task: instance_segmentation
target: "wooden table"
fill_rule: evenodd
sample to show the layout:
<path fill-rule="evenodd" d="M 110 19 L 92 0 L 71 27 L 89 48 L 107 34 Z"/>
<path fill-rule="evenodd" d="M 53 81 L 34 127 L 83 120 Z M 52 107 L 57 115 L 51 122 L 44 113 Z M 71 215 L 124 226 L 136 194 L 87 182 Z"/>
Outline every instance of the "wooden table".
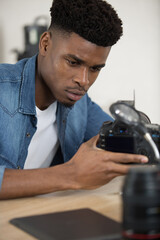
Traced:
<path fill-rule="evenodd" d="M 28 198 L 0 201 L 0 240 L 33 240 L 37 238 L 35 238 L 16 227 L 9 223 L 10 220 L 14 218 L 25 216 L 55 212 L 83 208 L 89 208 L 120 222 L 121 220 L 121 214 L 122 204 L 120 192 L 124 179 L 123 177 L 118 177 L 99 189 L 93 190 L 69 191 L 65 191 Z"/>

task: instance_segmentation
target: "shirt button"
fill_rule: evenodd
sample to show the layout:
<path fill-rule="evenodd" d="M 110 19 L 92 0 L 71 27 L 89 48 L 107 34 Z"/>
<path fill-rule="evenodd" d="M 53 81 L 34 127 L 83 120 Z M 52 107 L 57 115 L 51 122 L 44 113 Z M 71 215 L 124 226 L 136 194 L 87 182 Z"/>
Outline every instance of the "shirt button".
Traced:
<path fill-rule="evenodd" d="M 30 133 L 27 133 L 26 136 L 29 137 L 31 136 Z"/>
<path fill-rule="evenodd" d="M 21 167 L 19 166 L 17 166 L 17 169 L 21 169 Z"/>
<path fill-rule="evenodd" d="M 63 120 L 63 124 L 65 124 L 65 122 L 67 121 Z"/>

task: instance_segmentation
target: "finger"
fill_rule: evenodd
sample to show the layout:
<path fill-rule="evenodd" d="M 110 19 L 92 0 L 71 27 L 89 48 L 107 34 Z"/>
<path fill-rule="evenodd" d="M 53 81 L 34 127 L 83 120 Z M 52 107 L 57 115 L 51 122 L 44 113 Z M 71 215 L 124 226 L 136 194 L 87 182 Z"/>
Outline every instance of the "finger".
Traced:
<path fill-rule="evenodd" d="M 143 155 L 131 154 L 122 153 L 118 153 L 106 151 L 105 150 L 106 160 L 108 160 L 118 163 L 125 163 L 123 164 L 128 163 L 146 163 L 148 162 L 148 158 L 147 157 Z"/>
<path fill-rule="evenodd" d="M 113 162 L 109 162 L 111 163 L 108 163 L 108 165 L 106 169 L 106 175 L 107 173 L 109 178 L 109 176 L 114 178 L 115 177 L 125 175 L 127 174 L 129 170 L 132 166 L 130 165 L 126 165 L 118 164 Z"/>

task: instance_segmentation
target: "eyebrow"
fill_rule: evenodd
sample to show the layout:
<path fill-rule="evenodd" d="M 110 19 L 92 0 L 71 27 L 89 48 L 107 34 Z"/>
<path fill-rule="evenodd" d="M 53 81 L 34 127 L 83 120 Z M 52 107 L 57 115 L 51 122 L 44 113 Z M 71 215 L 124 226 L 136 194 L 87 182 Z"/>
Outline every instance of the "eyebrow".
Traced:
<path fill-rule="evenodd" d="M 76 61 L 80 64 L 84 64 L 87 63 L 83 60 L 74 55 L 70 54 L 65 55 L 69 57 L 70 57 Z M 100 68 L 102 68 L 106 65 L 104 64 L 97 64 L 91 67 Z"/>

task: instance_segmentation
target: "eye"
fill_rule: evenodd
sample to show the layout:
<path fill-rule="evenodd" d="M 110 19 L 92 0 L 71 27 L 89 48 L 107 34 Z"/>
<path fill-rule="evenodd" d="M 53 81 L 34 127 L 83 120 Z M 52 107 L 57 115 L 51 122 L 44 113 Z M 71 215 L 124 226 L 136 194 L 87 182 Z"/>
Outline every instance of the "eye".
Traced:
<path fill-rule="evenodd" d="M 78 65 L 78 62 L 74 60 L 66 59 L 69 65 L 74 66 Z"/>
<path fill-rule="evenodd" d="M 93 72 L 99 72 L 101 69 L 101 67 L 92 67 L 89 69 Z"/>

